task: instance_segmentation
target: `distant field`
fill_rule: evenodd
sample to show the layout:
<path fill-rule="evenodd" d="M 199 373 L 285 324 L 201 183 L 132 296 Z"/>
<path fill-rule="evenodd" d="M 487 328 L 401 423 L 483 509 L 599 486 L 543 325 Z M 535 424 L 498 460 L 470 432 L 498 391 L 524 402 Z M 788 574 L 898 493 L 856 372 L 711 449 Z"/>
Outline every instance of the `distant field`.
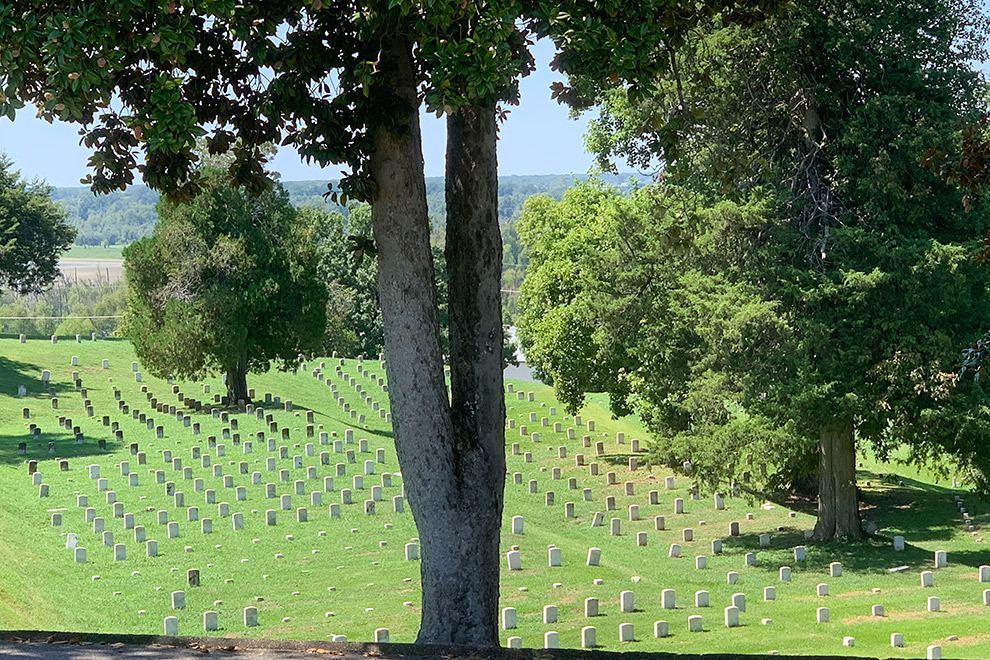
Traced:
<path fill-rule="evenodd" d="M 122 259 L 122 252 L 124 245 L 95 246 L 81 245 L 72 245 L 67 251 L 63 253 L 62 257 L 68 259 L 107 259 L 118 260 Z"/>
<path fill-rule="evenodd" d="M 385 374 L 377 360 L 345 361 L 317 358 L 296 374 L 275 371 L 248 377 L 256 399 L 278 426 L 275 432 L 254 414 L 236 413 L 229 422 L 191 409 L 191 398 L 209 404 L 222 389 L 218 379 L 177 384 L 187 403 L 182 404 L 166 382 L 143 373 L 135 383 L 132 347 L 124 341 L 0 341 L 0 627 L 158 634 L 165 616 L 178 616 L 180 634 L 200 634 L 204 610 L 219 611 L 220 635 L 328 639 L 335 633 L 366 641 L 383 625 L 396 643 L 414 641 L 421 599 L 418 562 L 404 559 L 404 546 L 418 535 L 407 506 L 401 514 L 392 510 L 402 486 L 389 425 L 380 415 L 389 403 L 377 380 Z M 715 511 L 710 492 L 691 500 L 689 479 L 660 466 L 629 469 L 632 439 L 647 437 L 636 421 L 608 419 L 604 397 L 592 395 L 579 420 L 565 414 L 544 385 L 511 380 L 512 387 L 535 395 L 507 393 L 507 483 L 504 513 L 501 606 L 516 608 L 517 628 L 499 631 L 502 643 L 518 635 L 524 647 L 542 647 L 545 631 L 557 631 L 562 647 L 578 647 L 583 626 L 596 626 L 598 644 L 608 650 L 820 654 L 923 658 L 928 644 L 941 644 L 944 658 L 990 658 L 990 615 L 976 571 L 990 560 L 982 531 L 990 515 L 986 504 L 915 471 L 876 464 L 865 457 L 858 475 L 867 517 L 880 527 L 880 536 L 859 544 L 808 545 L 806 560 L 796 562 L 793 552 L 815 520 L 809 514 L 750 496 L 726 497 L 727 510 Z M 122 508 L 159 546 L 152 558 L 85 467 L 94 463 Z M 127 556 L 117 562 L 76 501 L 83 494 Z M 739 628 L 725 628 L 722 613 L 736 592 L 746 594 Z M 153 410 L 148 393 L 202 425 L 198 435 L 174 415 Z M 26 460 L 35 459 L 50 496 L 42 498 L 27 471 Z M 70 376 L 77 369 L 95 413 L 88 418 Z M 967 533 L 952 495 L 962 495 L 978 532 Z M 76 563 L 65 545 L 70 532 L 87 551 L 86 563 Z M 41 369 L 49 369 L 58 398 L 57 411 L 41 386 Z M 519 546 L 523 570 L 508 571 L 504 557 L 513 545 Z M 260 626 L 244 628 L 241 609 L 258 607 Z M 56 422 L 63 415 L 84 434 L 82 444 Z M 620 612 L 620 591 L 635 592 L 634 611 Z M 619 643 L 619 624 L 633 623 L 636 641 Z M 676 609 L 661 608 L 661 589 L 676 591 Z M 599 598 L 600 616 L 584 617 L 585 598 Z M 293 402 L 293 412 L 264 401 L 267 392 Z M 185 499 L 179 504 L 156 479 L 157 470 Z M 948 568 L 933 569 L 933 551 L 948 550 Z M 689 634 L 687 618 L 701 614 L 705 632 Z M 185 590 L 185 609 L 172 610 L 170 592 Z M 133 416 L 135 410 L 163 428 L 162 438 Z M 548 568 L 548 547 L 560 548 L 563 565 Z M 372 516 L 364 513 L 374 485 L 382 488 Z M 168 539 L 160 512 L 179 527 L 179 537 Z M 906 536 L 907 549 L 895 553 L 889 540 L 897 533 Z M 591 546 L 602 549 L 600 566 L 585 565 Z M 919 572 L 934 570 L 935 587 L 921 588 Z M 653 637 L 657 620 L 668 621 L 670 637 Z M 557 606 L 557 622 L 543 623 L 544 605 Z M 524 516 L 524 534 L 511 534 L 511 517 Z M 830 608 L 830 623 L 815 623 L 816 607 Z M 186 570 L 199 569 L 201 586 L 187 586 Z M 710 607 L 695 606 L 695 591 L 709 593 Z M 103 416 L 123 430 L 123 442 L 117 443 Z M 928 596 L 940 597 L 940 612 L 925 611 Z M 842 577 L 829 577 L 829 562 L 842 561 Z M 893 632 L 904 634 L 904 648 L 889 647 Z M 793 567 L 791 582 L 777 579 L 783 565 Z M 213 533 L 205 533 L 195 517 L 212 519 Z M 609 535 L 609 518 L 620 519 L 620 535 Z M 741 536 L 728 536 L 729 522 L 740 523 Z M 27 433 L 30 422 L 42 427 L 36 441 Z M 264 524 L 267 509 L 276 511 L 276 526 Z M 314 415 L 313 437 L 307 436 L 307 410 Z M 885 617 L 870 616 L 873 604 L 885 606 Z M 684 514 L 674 514 L 674 498 L 683 498 Z M 595 512 L 604 514 L 604 526 L 590 526 Z M 815 595 L 818 583 L 828 583 L 829 596 Z M 775 600 L 763 600 L 766 586 L 776 587 Z M 668 557 L 671 543 L 680 544 L 680 558 Z M 243 530 L 232 527 L 234 513 L 243 515 Z M 723 553 L 712 554 L 713 539 L 723 540 Z M 308 522 L 297 522 L 297 508 L 306 507 Z M 770 535 L 770 548 L 760 548 L 759 534 Z M 353 504 L 342 504 L 343 489 L 350 489 Z M 727 584 L 727 571 L 738 572 L 738 583 Z M 706 556 L 707 568 L 696 569 L 696 556 Z M 665 530 L 656 530 L 656 515 L 665 516 Z M 350 409 L 337 405 L 330 383 Z M 747 552 L 756 552 L 756 566 L 744 562 Z M 27 386 L 27 397 L 15 397 L 19 383 Z M 575 518 L 564 517 L 567 502 L 573 503 Z M 843 636 L 855 636 L 855 647 L 843 646 Z M 330 504 L 338 504 L 341 517 L 330 517 Z M 68 472 L 59 471 L 58 458 L 68 459 Z M 62 525 L 51 526 L 52 513 L 62 515 Z M 311 375 L 323 361 L 323 381 Z M 133 441 L 147 462 L 128 450 Z M 27 454 L 17 454 L 18 442 L 27 442 Z M 646 547 L 637 545 L 638 532 L 645 533 Z M 162 460 L 166 449 L 180 464 Z M 265 437 L 277 438 L 271 452 Z"/>
<path fill-rule="evenodd" d="M 97 246 L 72 245 L 60 258 L 59 267 L 64 277 L 71 282 L 99 283 L 114 282 L 120 279 L 122 275 L 122 255 L 123 245 Z"/>

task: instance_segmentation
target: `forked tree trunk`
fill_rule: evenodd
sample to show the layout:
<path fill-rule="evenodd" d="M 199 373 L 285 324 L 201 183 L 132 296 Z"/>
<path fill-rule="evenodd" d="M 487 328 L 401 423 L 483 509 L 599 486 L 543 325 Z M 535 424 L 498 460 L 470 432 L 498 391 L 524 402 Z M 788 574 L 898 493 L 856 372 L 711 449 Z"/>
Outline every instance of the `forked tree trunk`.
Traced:
<path fill-rule="evenodd" d="M 418 528 L 421 547 L 422 617 L 418 643 L 496 644 L 498 526 L 491 521 L 500 507 L 504 463 L 498 463 L 499 451 L 455 433 L 443 371 L 433 266 L 429 241 L 430 228 L 427 210 L 415 82 L 409 41 L 397 35 L 382 41 L 379 81 L 372 100 L 389 109 L 389 114 L 400 120 L 372 128 L 374 152 L 368 165 L 378 189 L 371 209 L 379 263 L 379 293 L 385 338 L 386 362 L 395 443 L 409 505 Z M 473 376 L 462 376 L 464 367 L 458 367 L 459 397 L 481 403 L 481 393 L 469 393 L 480 386 Z"/>
<path fill-rule="evenodd" d="M 236 405 L 238 400 L 248 401 L 248 390 L 246 382 L 247 357 L 243 354 L 237 362 L 227 367 L 226 372 L 226 378 L 227 394 L 228 400 L 231 405 Z"/>
<path fill-rule="evenodd" d="M 498 645 L 499 547 L 505 475 L 505 410 L 502 373 L 501 277 L 502 247 L 498 218 L 497 191 L 496 128 L 494 107 L 464 107 L 447 118 L 446 200 L 447 218 L 445 254 L 449 281 L 448 288 L 452 420 L 455 500 L 458 518 L 471 520 L 471 541 L 446 549 L 446 559 L 468 578 L 453 592 L 446 588 L 438 593 L 446 602 L 435 602 L 427 613 L 424 597 L 424 623 L 427 616 L 449 621 L 456 611 L 460 630 L 457 637 L 445 637 L 431 641 Z"/>
<path fill-rule="evenodd" d="M 819 498 L 818 517 L 813 536 L 815 540 L 861 539 L 863 535 L 860 522 L 855 477 L 855 447 L 852 420 L 844 420 L 823 428 L 820 433 L 819 456 Z"/>

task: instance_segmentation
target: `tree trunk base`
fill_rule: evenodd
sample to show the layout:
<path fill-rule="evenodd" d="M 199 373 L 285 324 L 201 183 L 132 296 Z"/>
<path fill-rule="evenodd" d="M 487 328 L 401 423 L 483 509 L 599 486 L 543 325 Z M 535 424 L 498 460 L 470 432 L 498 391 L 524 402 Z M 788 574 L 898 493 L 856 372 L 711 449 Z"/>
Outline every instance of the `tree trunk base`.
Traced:
<path fill-rule="evenodd" d="M 226 378 L 227 396 L 229 405 L 236 405 L 239 400 L 249 402 L 246 378 L 246 356 L 239 360 L 238 364 L 229 366 L 226 371 Z"/>
<path fill-rule="evenodd" d="M 819 449 L 819 514 L 812 538 L 817 541 L 860 540 L 864 537 L 858 511 L 858 498 L 855 477 L 855 445 L 853 428 L 851 420 L 845 420 L 821 429 Z"/>

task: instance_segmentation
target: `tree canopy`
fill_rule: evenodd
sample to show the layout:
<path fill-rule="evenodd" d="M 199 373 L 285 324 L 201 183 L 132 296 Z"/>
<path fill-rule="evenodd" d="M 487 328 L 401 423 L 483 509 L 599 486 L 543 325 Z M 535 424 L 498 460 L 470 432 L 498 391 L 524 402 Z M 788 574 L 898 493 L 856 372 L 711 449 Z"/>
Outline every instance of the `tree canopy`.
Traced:
<path fill-rule="evenodd" d="M 676 465 L 688 459 L 713 489 L 748 479 L 752 487 L 784 488 L 804 474 L 818 472 L 819 539 L 860 535 L 855 489 L 854 439 L 867 442 L 883 456 L 904 442 L 915 460 L 939 460 L 945 453 L 972 469 L 973 480 L 986 489 L 990 465 L 980 450 L 990 430 L 986 396 L 977 382 L 957 382 L 961 351 L 989 326 L 986 270 L 974 261 L 974 238 L 986 228 L 985 213 L 964 214 L 959 194 L 922 167 L 922 155 L 934 145 L 946 145 L 979 108 L 980 80 L 968 62 L 979 55 L 984 21 L 973 3 L 946 1 L 907 10 L 871 0 L 803 0 L 788 13 L 748 32 L 714 21 L 693 49 L 683 51 L 678 65 L 692 78 L 707 76 L 710 84 L 689 88 L 663 80 L 648 97 L 612 92 L 590 141 L 606 159 L 616 154 L 665 165 L 662 183 L 625 201 L 594 187 L 569 192 L 559 204 L 531 200 L 518 227 L 531 252 L 519 326 L 526 352 L 574 406 L 586 390 L 608 389 L 617 414 L 639 410 L 655 433 L 657 458 Z M 676 133 L 666 109 L 684 108 Z M 743 461 L 754 453 L 760 471 Z"/>
<path fill-rule="evenodd" d="M 293 360 L 301 352 L 319 348 L 325 324 L 326 288 L 317 277 L 311 225 L 289 203 L 287 194 L 278 186 L 257 196 L 228 184 L 220 172 L 202 172 L 200 192 L 187 203 L 180 205 L 158 202 L 159 221 L 152 236 L 133 243 L 124 250 L 126 276 L 128 284 L 128 307 L 124 328 L 145 368 L 161 376 L 196 378 L 213 369 L 226 373 L 229 401 L 247 400 L 246 373 L 269 368 L 272 359 Z"/>
<path fill-rule="evenodd" d="M 65 222 L 65 212 L 51 200 L 51 189 L 42 182 L 25 182 L 13 168 L 13 164 L 0 153 L 0 285 L 16 293 L 35 293 L 52 283 L 58 275 L 58 263 L 61 253 L 71 244 L 77 232 Z"/>

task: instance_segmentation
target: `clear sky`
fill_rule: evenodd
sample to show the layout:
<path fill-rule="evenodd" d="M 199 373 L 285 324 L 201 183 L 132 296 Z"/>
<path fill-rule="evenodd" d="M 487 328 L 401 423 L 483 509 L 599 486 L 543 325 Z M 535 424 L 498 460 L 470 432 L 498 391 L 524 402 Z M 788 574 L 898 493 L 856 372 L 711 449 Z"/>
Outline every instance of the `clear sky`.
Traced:
<path fill-rule="evenodd" d="M 591 164 L 591 158 L 584 150 L 582 135 L 588 118 L 587 114 L 576 120 L 569 119 L 567 109 L 550 99 L 549 84 L 560 76 L 548 68 L 553 49 L 551 44 L 540 42 L 534 48 L 538 69 L 521 83 L 521 105 L 510 108 L 509 118 L 500 130 L 499 167 L 500 174 L 586 173 Z M 88 172 L 86 165 L 89 151 L 79 145 L 78 126 L 69 124 L 49 124 L 35 118 L 35 108 L 27 107 L 18 114 L 15 123 L 0 117 L 0 151 L 5 152 L 26 179 L 43 178 L 53 186 L 75 186 Z M 427 176 L 442 176 L 444 167 L 445 138 L 445 121 L 430 115 L 423 115 L 423 132 L 425 171 Z M 292 149 L 282 149 L 274 161 L 273 168 L 281 173 L 284 180 L 331 179 L 339 177 L 340 167 L 330 166 L 324 170 L 303 164 Z"/>

